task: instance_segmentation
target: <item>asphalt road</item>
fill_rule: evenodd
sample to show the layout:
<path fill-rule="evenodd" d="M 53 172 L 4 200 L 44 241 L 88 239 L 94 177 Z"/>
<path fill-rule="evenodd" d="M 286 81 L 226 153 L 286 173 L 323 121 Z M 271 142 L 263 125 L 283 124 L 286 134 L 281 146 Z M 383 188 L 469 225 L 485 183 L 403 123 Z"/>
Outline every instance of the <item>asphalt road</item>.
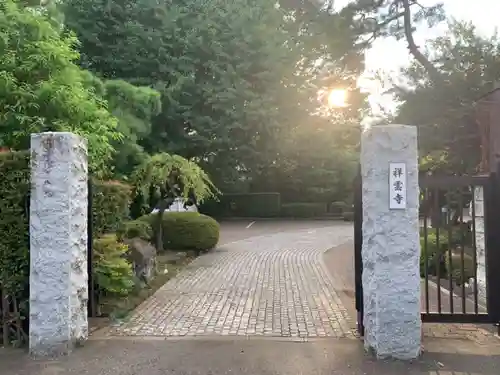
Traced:
<path fill-rule="evenodd" d="M 293 232 L 299 230 L 321 228 L 328 227 L 333 225 L 338 226 L 338 225 L 345 226 L 347 230 L 352 230 L 352 223 L 340 221 L 326 220 L 290 220 L 252 219 L 246 220 L 242 219 L 231 221 L 221 221 L 221 231 L 219 243 L 220 246 L 236 241 L 246 239 L 251 237 L 282 232 Z"/>

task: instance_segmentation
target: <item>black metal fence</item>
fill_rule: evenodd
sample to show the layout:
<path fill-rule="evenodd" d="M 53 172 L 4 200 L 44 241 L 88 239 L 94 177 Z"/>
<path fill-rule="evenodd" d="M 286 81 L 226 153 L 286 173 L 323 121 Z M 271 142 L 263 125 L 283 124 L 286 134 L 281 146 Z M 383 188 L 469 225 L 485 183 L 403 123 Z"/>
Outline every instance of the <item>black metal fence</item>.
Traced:
<path fill-rule="evenodd" d="M 497 228 L 500 224 L 500 185 L 498 172 L 483 176 L 421 176 L 420 181 L 421 192 L 420 201 L 420 242 L 421 246 L 420 269 L 422 281 L 422 321 L 427 322 L 486 323 L 496 324 L 500 322 L 500 232 Z M 358 312 L 358 329 L 360 334 L 364 334 L 363 319 L 362 261 L 362 184 L 360 174 L 355 183 L 355 223 L 354 227 L 355 247 L 356 308 Z M 476 212 L 476 192 L 481 187 L 484 193 L 484 212 Z M 478 278 L 478 256 L 484 249 L 484 272 Z"/>
<path fill-rule="evenodd" d="M 435 321 L 480 322 L 488 321 L 488 313 L 484 303 L 479 300 L 479 289 L 478 282 L 477 267 L 478 262 L 477 255 L 478 245 L 476 241 L 477 218 L 475 197 L 477 188 L 485 188 L 491 180 L 489 176 L 482 177 L 454 176 L 444 177 L 426 176 L 420 180 L 421 191 L 420 230 L 421 254 L 420 271 L 423 282 L 423 321 Z M 485 247 L 479 243 L 479 248 Z"/>

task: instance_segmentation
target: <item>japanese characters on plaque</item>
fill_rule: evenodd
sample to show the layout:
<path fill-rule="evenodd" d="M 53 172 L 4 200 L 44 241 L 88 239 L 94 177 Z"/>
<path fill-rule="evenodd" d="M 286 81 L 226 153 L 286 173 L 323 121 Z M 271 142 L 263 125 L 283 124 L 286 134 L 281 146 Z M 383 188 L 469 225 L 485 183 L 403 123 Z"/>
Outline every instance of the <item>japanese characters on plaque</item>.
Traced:
<path fill-rule="evenodd" d="M 389 170 L 389 209 L 406 209 L 407 204 L 406 189 L 406 163 L 390 163 Z"/>

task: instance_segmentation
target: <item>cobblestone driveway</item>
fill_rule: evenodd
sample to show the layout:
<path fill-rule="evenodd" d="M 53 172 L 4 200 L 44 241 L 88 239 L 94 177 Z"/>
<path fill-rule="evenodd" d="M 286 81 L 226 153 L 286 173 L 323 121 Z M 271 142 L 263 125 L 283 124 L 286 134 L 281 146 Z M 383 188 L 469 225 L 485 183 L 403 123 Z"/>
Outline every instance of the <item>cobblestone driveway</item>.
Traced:
<path fill-rule="evenodd" d="M 337 293 L 335 279 L 328 274 L 322 260 L 322 253 L 328 249 L 352 239 L 352 227 L 341 224 L 325 228 L 277 233 L 230 243 L 193 261 L 188 268 L 167 283 L 137 309 L 128 321 L 110 331 L 110 335 L 141 336 L 177 336 L 232 335 L 295 337 L 350 337 L 354 335 L 350 318 Z"/>

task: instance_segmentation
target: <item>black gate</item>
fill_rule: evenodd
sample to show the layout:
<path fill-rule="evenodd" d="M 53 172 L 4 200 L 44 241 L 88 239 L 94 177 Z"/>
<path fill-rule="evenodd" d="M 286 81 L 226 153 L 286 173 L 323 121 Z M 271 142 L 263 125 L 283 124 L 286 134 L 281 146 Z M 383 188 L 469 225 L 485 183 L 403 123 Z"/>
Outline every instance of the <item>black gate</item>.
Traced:
<path fill-rule="evenodd" d="M 420 233 L 421 251 L 420 270 L 422 281 L 422 322 L 485 323 L 498 324 L 500 320 L 500 256 L 500 192 L 500 182 L 498 172 L 482 176 L 421 176 L 420 181 Z M 360 174 L 355 183 L 355 223 L 354 227 L 355 245 L 355 263 L 356 307 L 358 314 L 358 328 L 360 335 L 364 332 L 363 321 L 362 260 L 362 184 Z M 478 250 L 484 249 L 485 259 L 485 270 L 482 280 L 478 284 L 477 259 Z M 476 212 L 476 191 L 483 187 L 484 213 Z M 485 293 L 480 292 L 485 289 Z"/>
<path fill-rule="evenodd" d="M 355 280 L 355 300 L 357 315 L 357 327 L 358 333 L 362 336 L 364 335 L 363 314 L 363 299 L 362 276 L 362 270 L 363 266 L 362 261 L 362 223 L 363 219 L 362 204 L 362 189 L 361 168 L 359 167 L 357 176 L 354 185 L 354 249 L 355 247 L 354 256 Z"/>

